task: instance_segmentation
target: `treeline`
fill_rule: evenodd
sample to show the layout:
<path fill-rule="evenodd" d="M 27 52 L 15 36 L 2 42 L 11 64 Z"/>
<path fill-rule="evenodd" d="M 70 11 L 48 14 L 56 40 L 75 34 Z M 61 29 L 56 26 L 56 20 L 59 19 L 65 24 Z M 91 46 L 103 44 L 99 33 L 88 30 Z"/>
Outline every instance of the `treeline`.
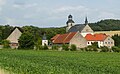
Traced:
<path fill-rule="evenodd" d="M 24 33 L 25 32 L 32 34 L 36 39 L 38 36 L 42 38 L 43 34 L 45 33 L 47 37 L 48 40 L 50 40 L 50 38 L 57 34 L 62 34 L 66 32 L 65 29 L 65 27 L 55 28 L 41 28 L 33 26 L 25 26 L 21 27 L 21 29 Z M 14 28 L 13 26 L 8 25 L 2 26 L 1 24 L 0 29 L 0 41 L 5 39 L 10 35 Z"/>
<path fill-rule="evenodd" d="M 24 26 L 20 28 L 25 32 L 29 32 L 30 33 L 35 37 L 40 36 L 42 39 L 43 34 L 46 33 L 47 39 L 51 40 L 50 39 L 50 38 L 57 34 L 62 34 L 66 32 L 66 28 L 65 27 L 55 28 L 41 28 L 33 26 Z M 120 20 L 117 20 L 109 19 L 107 20 L 102 20 L 96 23 L 89 23 L 89 24 L 94 31 L 107 31 L 116 30 L 120 30 Z M 5 25 L 5 26 L 0 25 L 0 41 L 6 39 L 9 35 L 13 29 L 14 27 L 9 25 Z"/>

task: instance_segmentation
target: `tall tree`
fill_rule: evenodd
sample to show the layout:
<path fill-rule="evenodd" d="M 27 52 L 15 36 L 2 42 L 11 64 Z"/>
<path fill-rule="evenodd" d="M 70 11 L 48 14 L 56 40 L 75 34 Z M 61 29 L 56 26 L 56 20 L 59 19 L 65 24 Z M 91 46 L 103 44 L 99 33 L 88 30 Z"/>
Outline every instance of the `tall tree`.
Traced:
<path fill-rule="evenodd" d="M 34 47 L 34 37 L 31 33 L 27 32 L 26 32 L 24 33 L 23 33 L 19 39 L 19 49 L 33 49 Z"/>
<path fill-rule="evenodd" d="M 118 34 L 111 37 L 113 38 L 115 42 L 115 46 L 120 47 L 120 36 Z"/>

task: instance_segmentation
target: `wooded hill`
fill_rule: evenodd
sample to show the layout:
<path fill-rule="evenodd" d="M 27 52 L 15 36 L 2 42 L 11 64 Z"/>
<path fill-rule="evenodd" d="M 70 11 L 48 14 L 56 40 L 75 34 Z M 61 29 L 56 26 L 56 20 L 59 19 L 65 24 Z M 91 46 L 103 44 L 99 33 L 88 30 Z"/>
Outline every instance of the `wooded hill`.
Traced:
<path fill-rule="evenodd" d="M 46 33 L 48 39 L 50 40 L 50 38 L 57 34 L 62 34 L 66 32 L 66 28 L 65 27 L 55 28 L 41 28 L 33 26 L 24 26 L 20 28 L 25 32 L 33 33 L 31 34 L 35 37 L 36 37 L 40 36 L 42 39 L 43 34 Z M 114 30 L 120 30 L 120 20 L 117 20 L 110 19 L 106 20 L 102 20 L 98 22 L 94 23 L 89 23 L 89 24 L 94 31 L 114 31 L 112 30 L 116 31 Z M 14 27 L 9 25 L 4 25 L 6 26 L 0 25 L 0 41 L 7 38 L 12 31 Z"/>
<path fill-rule="evenodd" d="M 102 20 L 96 23 L 89 23 L 89 24 L 94 31 L 111 31 L 120 30 L 120 20 L 108 19 L 106 20 Z"/>

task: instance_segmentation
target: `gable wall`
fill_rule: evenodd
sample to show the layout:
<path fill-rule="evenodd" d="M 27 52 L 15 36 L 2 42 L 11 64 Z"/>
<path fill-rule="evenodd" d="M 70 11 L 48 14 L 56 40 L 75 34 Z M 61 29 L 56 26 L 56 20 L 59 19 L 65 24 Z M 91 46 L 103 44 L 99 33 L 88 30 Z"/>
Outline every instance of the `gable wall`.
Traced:
<path fill-rule="evenodd" d="M 77 45 L 76 46 L 76 47 L 81 48 L 87 47 L 87 40 L 78 32 L 77 32 L 74 37 L 70 40 L 70 45 L 73 44 Z"/>
<path fill-rule="evenodd" d="M 18 28 L 16 28 L 9 36 L 7 39 L 8 40 L 12 43 L 18 43 L 18 40 L 22 33 L 20 32 Z"/>
<path fill-rule="evenodd" d="M 82 36 L 84 37 L 88 34 L 93 34 L 94 31 L 91 29 L 89 25 L 86 25 L 81 32 Z"/>
<path fill-rule="evenodd" d="M 104 46 L 106 46 L 110 48 L 114 46 L 114 41 L 111 37 L 107 37 L 104 41 Z"/>

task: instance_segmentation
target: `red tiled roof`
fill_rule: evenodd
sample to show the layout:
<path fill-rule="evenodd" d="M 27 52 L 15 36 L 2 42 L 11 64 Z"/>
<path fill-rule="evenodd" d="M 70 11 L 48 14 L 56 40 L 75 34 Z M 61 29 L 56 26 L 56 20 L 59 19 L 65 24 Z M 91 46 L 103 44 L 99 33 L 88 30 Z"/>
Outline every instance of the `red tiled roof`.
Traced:
<path fill-rule="evenodd" d="M 61 43 L 59 44 L 64 43 L 69 43 L 70 41 L 76 33 L 77 32 L 69 32 L 71 33 L 62 34 L 58 34 L 52 38 L 51 39 L 53 43 Z"/>
<path fill-rule="evenodd" d="M 51 40 L 55 40 L 60 34 L 55 35 L 52 39 L 51 37 Z"/>
<path fill-rule="evenodd" d="M 105 34 L 104 34 L 100 33 L 102 34 L 97 34 L 91 35 L 93 34 L 87 34 L 85 37 L 87 41 L 102 41 L 106 39 L 107 35 Z"/>

